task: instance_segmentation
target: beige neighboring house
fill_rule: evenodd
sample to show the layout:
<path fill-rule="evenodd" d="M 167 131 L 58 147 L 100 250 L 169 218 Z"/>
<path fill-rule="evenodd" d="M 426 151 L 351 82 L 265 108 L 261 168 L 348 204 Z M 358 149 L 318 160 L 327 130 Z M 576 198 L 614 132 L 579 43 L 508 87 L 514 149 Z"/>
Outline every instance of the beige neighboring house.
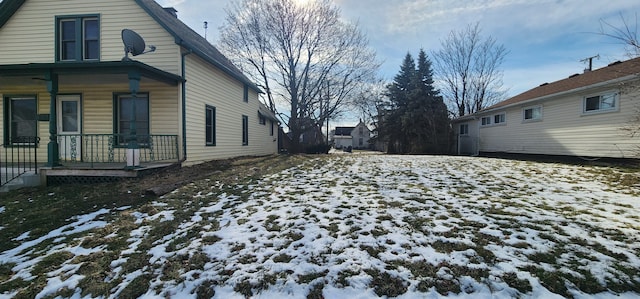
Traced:
<path fill-rule="evenodd" d="M 278 121 L 274 114 L 261 104 L 258 97 L 260 90 L 210 43 L 179 20 L 175 9 L 162 7 L 153 0 L 111 0 L 106 2 L 78 0 L 4 0 L 0 5 L 0 122 L 0 137 L 3 152 L 14 151 L 18 148 L 37 148 L 37 159 L 53 169 L 80 168 L 103 169 L 144 166 L 150 163 L 180 163 L 188 165 L 210 160 L 240 156 L 267 155 L 277 153 Z M 122 29 L 130 29 L 143 38 L 149 51 L 154 44 L 155 51 L 126 59 L 122 37 Z M 40 143 L 35 142 L 25 136 L 38 136 Z"/>
<path fill-rule="evenodd" d="M 458 140 L 457 149 L 459 154 L 498 153 L 533 154 L 590 157 L 627 158 L 640 158 L 640 136 L 631 134 L 628 129 L 633 126 L 640 126 L 637 118 L 640 111 L 640 57 L 622 62 L 616 62 L 602 68 L 572 75 L 567 78 L 550 83 L 546 83 L 471 115 L 464 116 L 453 121 Z"/>
<path fill-rule="evenodd" d="M 332 135 L 334 145 L 333 145 L 336 149 L 340 149 L 349 147 L 349 146 L 353 149 L 366 149 L 370 147 L 369 141 L 371 134 L 371 132 L 366 125 L 361 119 L 360 122 L 354 127 L 336 127 Z"/>

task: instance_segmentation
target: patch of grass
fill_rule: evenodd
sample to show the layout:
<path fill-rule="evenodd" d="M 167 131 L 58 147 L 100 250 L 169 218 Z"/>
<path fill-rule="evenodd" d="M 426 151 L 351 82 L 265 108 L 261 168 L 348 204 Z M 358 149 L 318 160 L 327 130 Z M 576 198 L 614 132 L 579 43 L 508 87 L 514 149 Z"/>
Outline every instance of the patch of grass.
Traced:
<path fill-rule="evenodd" d="M 572 298 L 571 294 L 568 291 L 565 280 L 563 277 L 562 273 L 555 271 L 547 271 L 541 268 L 534 266 L 529 266 L 522 269 L 529 272 L 534 276 L 538 278 L 541 284 L 551 292 L 555 293 L 568 298 Z"/>
<path fill-rule="evenodd" d="M 11 280 L 3 280 L 0 284 L 0 294 L 8 292 L 11 292 L 20 289 L 26 288 L 30 285 L 31 281 L 26 281 L 19 277 L 18 278 Z"/>
<path fill-rule="evenodd" d="M 509 285 L 510 287 L 514 288 L 520 292 L 520 293 L 525 294 L 532 291 L 532 287 L 529 281 L 527 280 L 518 278 L 517 274 L 513 272 L 507 272 L 509 273 L 504 273 L 501 277 L 503 281 Z"/>
<path fill-rule="evenodd" d="M 375 247 L 366 245 L 360 245 L 360 249 L 367 252 L 371 257 L 375 257 L 377 258 L 379 254 L 385 251 L 385 248 L 380 246 Z"/>
<path fill-rule="evenodd" d="M 267 231 L 269 231 L 278 232 L 282 230 L 282 226 L 278 224 L 276 220 L 280 217 L 277 215 L 268 215 L 266 221 L 265 219 L 264 226 Z"/>
<path fill-rule="evenodd" d="M 209 299 L 214 297 L 215 295 L 215 291 L 213 287 L 217 285 L 217 282 L 213 280 L 205 280 L 197 287 L 195 292 L 196 294 L 196 298 L 199 299 Z"/>
<path fill-rule="evenodd" d="M 290 262 L 293 258 L 293 257 L 283 253 L 273 257 L 273 261 L 277 263 L 286 263 Z"/>
<path fill-rule="evenodd" d="M 73 253 L 66 251 L 62 251 L 56 252 L 50 254 L 44 258 L 34 266 L 32 273 L 34 273 L 37 275 L 43 275 L 58 268 L 65 262 L 74 257 Z"/>
<path fill-rule="evenodd" d="M 472 247 L 466 244 L 459 242 L 451 241 L 453 242 L 438 240 L 437 240 L 431 244 L 431 248 L 432 246 L 436 251 L 446 253 L 450 253 L 456 251 L 464 251 L 468 249 L 473 248 Z"/>
<path fill-rule="evenodd" d="M 356 275 L 358 275 L 361 273 L 347 269 L 342 271 L 338 273 L 335 282 L 338 287 L 346 287 L 350 285 L 348 281 L 349 278 Z"/>
<path fill-rule="evenodd" d="M 316 279 L 319 278 L 326 276 L 326 275 L 330 271 L 326 270 L 323 272 L 314 272 L 306 274 L 300 275 L 298 275 L 298 277 L 297 282 L 301 284 L 307 284 Z"/>
<path fill-rule="evenodd" d="M 118 295 L 119 298 L 137 298 L 144 294 L 148 291 L 150 284 L 151 276 L 147 274 L 141 275 L 133 279 Z"/>
<path fill-rule="evenodd" d="M 211 260 L 207 254 L 202 252 L 195 252 L 189 259 L 189 263 L 188 270 L 204 270 L 205 265 Z"/>
<path fill-rule="evenodd" d="M 17 265 L 14 263 L 3 263 L 1 264 L 0 265 L 0 281 L 7 281 L 13 274 L 13 270 L 11 269 Z"/>
<path fill-rule="evenodd" d="M 118 257 L 116 253 L 112 252 L 101 251 L 99 252 L 95 252 L 89 255 L 77 257 L 82 264 L 78 270 L 78 274 L 82 275 L 85 277 L 79 282 L 78 287 L 82 289 L 81 296 L 100 297 L 105 297 L 109 295 L 109 292 L 112 287 L 110 283 L 104 282 L 107 275 L 111 270 L 111 262 Z"/>
<path fill-rule="evenodd" d="M 380 272 L 377 270 L 365 270 L 366 273 L 373 277 L 369 285 L 374 291 L 378 296 L 396 297 L 406 293 L 407 289 L 407 283 L 402 279 L 398 277 L 391 276 L 388 272 Z"/>
<path fill-rule="evenodd" d="M 309 299 L 325 299 L 325 297 L 323 295 L 323 290 L 325 285 L 324 282 L 320 282 L 322 283 L 317 283 L 313 285 L 306 298 Z"/>
<path fill-rule="evenodd" d="M 221 239 L 221 238 L 216 235 L 209 235 L 211 236 L 206 236 L 201 239 L 204 246 L 205 245 L 211 245 L 223 239 Z"/>

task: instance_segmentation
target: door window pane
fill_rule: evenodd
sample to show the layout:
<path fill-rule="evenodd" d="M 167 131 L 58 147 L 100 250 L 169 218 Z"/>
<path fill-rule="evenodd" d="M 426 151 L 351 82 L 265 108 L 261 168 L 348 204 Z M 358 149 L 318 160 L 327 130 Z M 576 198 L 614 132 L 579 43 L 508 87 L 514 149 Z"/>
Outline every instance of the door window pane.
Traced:
<path fill-rule="evenodd" d="M 62 130 L 64 133 L 69 132 L 78 132 L 78 101 L 62 101 L 61 106 L 62 104 L 62 112 L 61 110 L 62 118 Z"/>

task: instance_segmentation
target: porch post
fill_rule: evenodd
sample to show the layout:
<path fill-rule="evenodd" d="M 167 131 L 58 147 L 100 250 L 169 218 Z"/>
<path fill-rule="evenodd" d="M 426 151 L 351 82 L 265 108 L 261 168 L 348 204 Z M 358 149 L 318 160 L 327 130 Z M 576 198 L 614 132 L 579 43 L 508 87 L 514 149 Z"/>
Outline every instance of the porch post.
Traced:
<path fill-rule="evenodd" d="M 59 166 L 59 149 L 57 139 L 57 107 L 56 102 L 58 90 L 58 74 L 53 73 L 50 69 L 49 72 L 45 74 L 45 78 L 48 91 L 50 95 L 49 129 L 49 140 L 47 150 L 47 166 L 52 167 Z"/>
<path fill-rule="evenodd" d="M 130 122 L 130 134 L 127 139 L 128 140 L 127 155 L 127 168 L 134 168 L 139 166 L 140 158 L 140 153 L 139 146 L 137 142 L 136 107 L 136 103 L 137 93 L 139 90 L 139 85 L 141 77 L 140 73 L 134 70 L 128 73 L 130 91 L 132 95 L 132 119 Z"/>

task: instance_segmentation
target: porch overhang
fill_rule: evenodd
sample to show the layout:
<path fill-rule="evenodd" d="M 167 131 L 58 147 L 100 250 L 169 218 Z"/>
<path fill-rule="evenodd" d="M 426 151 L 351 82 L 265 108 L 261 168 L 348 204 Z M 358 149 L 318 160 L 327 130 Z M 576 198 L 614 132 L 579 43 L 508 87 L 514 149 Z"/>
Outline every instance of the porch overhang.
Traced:
<path fill-rule="evenodd" d="M 127 61 L 86 62 L 42 63 L 16 64 L 0 65 L 0 78 L 17 77 L 26 77 L 32 79 L 39 79 L 46 80 L 41 76 L 50 75 L 55 75 L 59 76 L 70 75 L 127 75 L 133 73 L 139 74 L 142 78 L 146 78 L 164 83 L 169 85 L 176 86 L 185 80 L 181 76 L 161 70 L 146 64 L 133 60 Z"/>

